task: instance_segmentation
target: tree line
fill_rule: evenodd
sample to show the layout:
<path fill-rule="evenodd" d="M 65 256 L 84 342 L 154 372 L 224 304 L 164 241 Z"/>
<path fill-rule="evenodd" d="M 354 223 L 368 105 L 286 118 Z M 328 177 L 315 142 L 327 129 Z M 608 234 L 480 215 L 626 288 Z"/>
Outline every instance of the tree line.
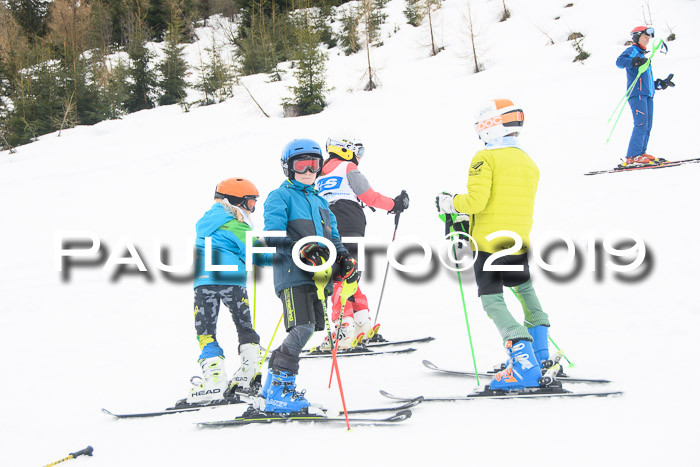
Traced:
<path fill-rule="evenodd" d="M 0 0 L 0 147 L 6 149 L 32 141 L 41 135 L 80 125 L 88 125 L 159 105 L 179 104 L 184 107 L 213 104 L 232 96 L 237 77 L 265 72 L 271 80 L 281 80 L 280 62 L 291 61 L 297 85 L 290 87 L 293 97 L 284 100 L 285 115 L 305 115 L 321 111 L 326 105 L 325 97 L 329 90 L 325 78 L 326 48 L 338 46 L 347 55 L 365 51 L 367 59 L 364 90 L 373 90 L 379 83 L 371 58 L 371 49 L 381 45 L 380 28 L 387 18 L 383 10 L 388 0 L 359 0 L 338 9 L 346 0 Z M 228 63 L 222 55 L 222 44 L 213 43 L 200 54 L 199 64 L 188 64 L 184 56 L 184 44 L 196 42 L 196 27 L 210 26 L 214 14 L 227 19 L 226 41 L 235 51 L 234 64 Z M 411 4 L 425 3 L 420 19 L 439 5 L 439 0 L 413 0 Z M 189 88 L 196 89 L 201 97 L 197 102 L 186 101 Z M 154 42 L 163 44 L 161 58 L 157 59 L 150 45 Z M 187 75 L 196 77 L 194 85 L 188 84 Z"/>

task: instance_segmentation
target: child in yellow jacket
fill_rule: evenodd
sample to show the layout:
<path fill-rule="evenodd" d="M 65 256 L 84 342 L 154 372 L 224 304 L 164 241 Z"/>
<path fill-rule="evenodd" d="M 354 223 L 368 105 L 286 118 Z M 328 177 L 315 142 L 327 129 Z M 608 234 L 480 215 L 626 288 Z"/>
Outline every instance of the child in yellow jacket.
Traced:
<path fill-rule="evenodd" d="M 484 309 L 497 326 L 509 355 L 509 363 L 506 369 L 496 373 L 490 385 L 491 389 L 519 389 L 539 386 L 542 362 L 549 359 L 548 342 L 549 317 L 543 311 L 531 282 L 527 254 L 530 242 L 529 235 L 532 228 L 535 196 L 539 179 L 539 170 L 533 160 L 520 148 L 517 138 L 524 121 L 524 112 L 507 99 L 497 99 L 490 102 L 480 113 L 476 128 L 477 134 L 486 145 L 485 149 L 478 152 L 471 161 L 468 180 L 468 194 L 453 195 L 444 192 L 437 196 L 436 205 L 440 214 L 469 214 L 469 232 L 477 246 L 474 268 L 478 290 Z M 503 285 L 512 288 L 522 305 L 525 313 L 525 325 L 518 323 L 507 309 L 503 294 Z M 485 238 L 496 231 L 514 232 L 514 236 L 499 236 L 490 241 Z M 495 270 L 500 266 L 515 270 Z M 519 236 L 521 243 L 516 243 Z"/>

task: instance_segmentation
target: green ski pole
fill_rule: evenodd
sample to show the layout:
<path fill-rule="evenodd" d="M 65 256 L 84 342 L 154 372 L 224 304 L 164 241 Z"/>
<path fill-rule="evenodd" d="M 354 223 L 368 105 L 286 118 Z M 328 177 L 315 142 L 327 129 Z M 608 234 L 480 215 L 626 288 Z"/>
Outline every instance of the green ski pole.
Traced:
<path fill-rule="evenodd" d="M 475 376 L 476 378 L 477 385 L 480 385 L 473 343 L 468 316 L 461 277 L 461 272 L 457 270 L 457 274 L 463 308 L 467 329 Z M 439 217 L 445 222 L 446 228 L 446 235 L 457 230 L 454 229 L 454 220 L 452 215 L 441 214 Z M 455 259 L 456 259 L 456 249 L 454 245 L 452 247 Z"/>

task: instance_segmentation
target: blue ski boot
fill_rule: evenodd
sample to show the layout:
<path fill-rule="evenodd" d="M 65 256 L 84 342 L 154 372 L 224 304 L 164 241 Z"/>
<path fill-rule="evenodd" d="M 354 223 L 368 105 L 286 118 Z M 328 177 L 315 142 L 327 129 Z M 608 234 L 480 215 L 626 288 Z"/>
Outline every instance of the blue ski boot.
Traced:
<path fill-rule="evenodd" d="M 301 412 L 308 408 L 310 404 L 304 396 L 304 390 L 300 393 L 296 391 L 296 383 L 295 385 L 296 374 L 277 370 L 270 370 L 265 385 L 267 388 L 262 394 L 265 399 L 265 412 L 278 413 L 284 413 Z"/>
<path fill-rule="evenodd" d="M 506 341 L 506 349 L 509 354 L 509 359 L 507 368 L 495 374 L 489 386 L 493 390 L 515 390 L 533 387 L 540 387 L 539 380 L 542 375 L 534 353 L 532 343 L 526 340 L 521 340 L 514 343 L 511 341 Z"/>
<path fill-rule="evenodd" d="M 532 336 L 533 340 L 532 345 L 535 356 L 541 369 L 543 368 L 543 362 L 546 362 L 550 357 L 548 346 L 548 327 L 540 325 L 528 329 L 528 333 Z"/>
<path fill-rule="evenodd" d="M 260 391 L 260 396 L 264 398 L 265 398 L 271 384 L 273 378 L 271 369 L 268 369 L 268 372 L 266 378 L 262 387 Z"/>

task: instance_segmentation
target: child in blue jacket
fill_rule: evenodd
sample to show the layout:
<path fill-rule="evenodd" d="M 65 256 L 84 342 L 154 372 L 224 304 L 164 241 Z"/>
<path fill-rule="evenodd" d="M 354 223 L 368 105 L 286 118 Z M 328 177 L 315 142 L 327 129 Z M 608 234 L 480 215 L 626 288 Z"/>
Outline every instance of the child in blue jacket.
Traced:
<path fill-rule="evenodd" d="M 203 378 L 193 378 L 193 387 L 186 403 L 193 404 L 219 402 L 238 388 L 249 391 L 252 382 L 259 379 L 261 359 L 259 336 L 253 328 L 246 288 L 246 232 L 252 229 L 250 214 L 254 211 L 259 192 L 250 181 L 240 178 L 232 178 L 223 181 L 216 186 L 215 203 L 196 224 L 197 233 L 194 290 L 195 327 L 201 352 L 199 359 Z M 221 300 L 229 308 L 237 331 L 241 366 L 235 373 L 229 385 L 224 366 L 224 353 L 216 339 L 217 320 Z M 271 265 L 271 255 L 254 255 L 254 263 L 261 265 Z M 237 271 L 231 271 L 233 265 L 237 266 Z M 208 260 L 205 250 L 210 250 Z"/>
<path fill-rule="evenodd" d="M 617 67 L 626 69 L 627 75 L 627 89 L 635 83 L 631 90 L 628 101 L 633 114 L 634 126 L 625 160 L 621 166 L 628 166 L 656 164 L 664 161 L 646 153 L 653 120 L 653 98 L 656 90 L 662 90 L 676 85 L 671 81 L 673 74 L 664 80 L 660 79 L 654 80 L 651 63 L 636 82 L 639 67 L 643 66 L 648 60 L 645 56 L 648 52 L 647 47 L 650 41 L 654 36 L 654 29 L 646 26 L 638 26 L 631 31 L 633 45 L 627 48 L 616 60 Z"/>
<path fill-rule="evenodd" d="M 273 263 L 275 291 L 283 303 L 285 327 L 288 333 L 281 346 L 272 352 L 268 364 L 268 374 L 261 394 L 264 399 L 264 411 L 269 412 L 291 413 L 305 411 L 310 404 L 303 394 L 296 391 L 296 376 L 299 371 L 299 355 L 313 333 L 325 329 L 325 305 L 319 300 L 313 274 L 298 267 L 292 257 L 292 248 L 295 243 L 309 236 L 324 237 L 332 242 L 336 250 L 340 276 L 350 283 L 358 279 L 357 264 L 340 241 L 335 217 L 329 208 L 328 202 L 317 193 L 314 184 L 322 165 L 322 151 L 319 144 L 309 139 L 297 139 L 287 144 L 282 153 L 281 160 L 286 179 L 279 188 L 271 192 L 264 203 L 265 231 L 286 231 L 286 237 L 265 237 L 266 244 L 276 248 Z M 326 262 L 331 254 L 323 244 L 313 242 L 303 245 L 299 253 L 299 259 L 308 265 L 317 266 Z M 331 285 L 326 283 L 325 298 L 332 293 Z"/>

